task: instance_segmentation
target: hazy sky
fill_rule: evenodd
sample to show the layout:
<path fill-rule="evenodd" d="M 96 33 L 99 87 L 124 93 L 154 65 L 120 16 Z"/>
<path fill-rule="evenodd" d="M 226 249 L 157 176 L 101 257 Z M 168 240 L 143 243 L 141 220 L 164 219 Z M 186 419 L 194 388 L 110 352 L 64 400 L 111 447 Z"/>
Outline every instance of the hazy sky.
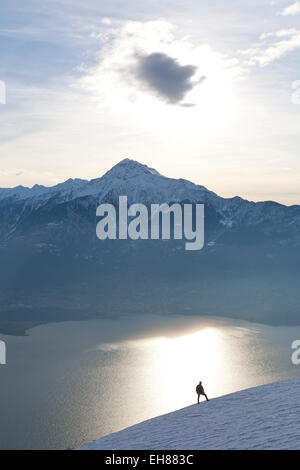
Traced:
<path fill-rule="evenodd" d="M 253 200 L 271 199 L 290 204 L 300 202 L 300 1 L 286 0 L 150 0 L 1 0 L 0 27 L 1 49 L 0 80 L 6 84 L 6 104 L 0 104 L 0 187 L 40 184 L 52 185 L 72 177 L 97 178 L 123 158 L 130 157 L 155 168 L 166 176 L 187 178 L 227 197 L 237 195 Z"/>

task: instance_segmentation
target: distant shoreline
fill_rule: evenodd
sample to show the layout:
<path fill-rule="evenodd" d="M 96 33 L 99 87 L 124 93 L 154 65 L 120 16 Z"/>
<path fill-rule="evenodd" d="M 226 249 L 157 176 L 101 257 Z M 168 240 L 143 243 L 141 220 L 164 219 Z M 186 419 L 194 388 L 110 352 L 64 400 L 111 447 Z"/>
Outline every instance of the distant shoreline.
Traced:
<path fill-rule="evenodd" d="M 272 322 L 260 321 L 256 319 L 242 318 L 235 316 L 226 316 L 202 314 L 190 312 L 180 313 L 168 313 L 164 312 L 146 313 L 138 313 L 134 311 L 130 312 L 118 312 L 107 314 L 96 315 L 90 312 L 84 312 L 77 310 L 64 310 L 53 309 L 42 313 L 46 314 L 43 320 L 37 318 L 37 312 L 28 310 L 27 314 L 30 318 L 30 312 L 34 314 L 32 319 L 29 318 L 28 320 L 15 318 L 12 320 L 6 319 L 2 320 L 0 315 L 0 335 L 15 336 L 24 337 L 29 335 L 28 331 L 34 328 L 42 325 L 66 322 L 91 321 L 98 320 L 111 320 L 129 316 L 133 317 L 138 315 L 168 317 L 175 317 L 186 318 L 197 317 L 206 320 L 220 320 L 237 321 L 274 327 L 295 327 L 300 325 L 300 318 L 298 323 L 281 323 L 277 321 Z M 13 316 L 17 317 L 24 314 L 24 310 L 16 310 L 8 312 Z"/>

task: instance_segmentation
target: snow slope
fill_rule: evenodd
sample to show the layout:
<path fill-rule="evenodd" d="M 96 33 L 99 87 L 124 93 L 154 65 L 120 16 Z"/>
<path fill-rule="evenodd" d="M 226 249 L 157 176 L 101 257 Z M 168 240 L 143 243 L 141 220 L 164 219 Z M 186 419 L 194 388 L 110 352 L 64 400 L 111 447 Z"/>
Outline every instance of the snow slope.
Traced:
<path fill-rule="evenodd" d="M 108 449 L 112 450 L 131 449 L 165 449 L 169 450 L 182 449 L 300 449 L 300 378 L 297 378 L 252 388 L 193 405 L 185 408 L 141 423 L 84 445 L 78 450 Z"/>

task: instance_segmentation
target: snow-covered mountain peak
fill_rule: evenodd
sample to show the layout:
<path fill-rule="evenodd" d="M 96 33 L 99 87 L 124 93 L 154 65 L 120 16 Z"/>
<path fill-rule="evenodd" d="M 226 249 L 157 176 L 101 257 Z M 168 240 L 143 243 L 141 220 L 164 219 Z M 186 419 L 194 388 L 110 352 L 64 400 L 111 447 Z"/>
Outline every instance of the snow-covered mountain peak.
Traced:
<path fill-rule="evenodd" d="M 118 163 L 109 170 L 104 176 L 108 175 L 114 177 L 122 179 L 126 179 L 134 177 L 141 177 L 144 175 L 157 175 L 161 176 L 159 172 L 155 169 L 151 168 L 144 164 L 142 164 L 135 160 L 127 158 L 125 158 Z"/>
<path fill-rule="evenodd" d="M 213 208 L 221 218 L 220 222 L 224 227 L 231 228 L 245 221 L 251 224 L 259 224 L 268 220 L 277 221 L 291 220 L 291 211 L 293 211 L 292 218 L 292 223 L 300 224 L 300 207 L 296 206 L 292 209 L 281 205 L 269 202 L 261 203 L 250 202 L 239 197 L 229 198 L 223 198 L 204 187 L 187 180 L 172 178 L 161 175 L 158 171 L 130 158 L 125 158 L 114 166 L 102 176 L 89 181 L 77 178 L 68 180 L 51 187 L 47 187 L 37 184 L 30 188 L 19 186 L 12 188 L 0 188 L 0 202 L 5 204 L 24 203 L 32 209 L 37 208 L 51 200 L 51 204 L 59 204 L 85 197 L 91 197 L 99 203 L 109 201 L 117 203 L 119 195 L 127 195 L 129 205 L 136 202 L 145 204 L 190 201 L 194 203 L 203 203 Z"/>
<path fill-rule="evenodd" d="M 89 181 L 77 178 L 73 179 L 71 178 L 63 182 L 51 187 L 47 187 L 40 185 L 35 185 L 31 188 L 20 186 L 13 188 L 6 188 L 0 189 L 0 199 L 12 198 L 18 200 L 34 199 L 38 204 L 51 198 L 56 197 L 58 201 L 67 201 L 75 199 L 79 197 L 90 196 L 94 197 L 99 201 L 105 198 L 109 195 L 117 196 L 120 194 L 127 194 L 132 201 L 139 202 L 148 200 L 151 202 L 164 202 L 187 199 L 196 200 L 199 198 L 199 194 L 213 194 L 202 186 L 198 186 L 193 183 L 186 180 L 170 178 L 162 175 L 156 170 L 134 160 L 133 159 L 125 158 L 114 166 L 102 176 Z"/>

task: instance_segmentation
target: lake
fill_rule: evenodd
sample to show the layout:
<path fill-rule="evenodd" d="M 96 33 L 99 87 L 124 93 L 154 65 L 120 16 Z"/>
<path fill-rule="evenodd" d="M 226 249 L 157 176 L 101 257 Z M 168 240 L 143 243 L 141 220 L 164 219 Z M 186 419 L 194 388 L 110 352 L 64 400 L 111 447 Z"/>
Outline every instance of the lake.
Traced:
<path fill-rule="evenodd" d="M 147 315 L 138 317 L 132 316 L 116 319 L 48 324 L 31 329 L 25 337 L 0 335 L 0 340 L 5 341 L 7 352 L 7 365 L 0 365 L 0 449 L 68 449 L 149 418 L 184 407 L 196 402 L 195 386 L 201 379 L 208 396 L 212 398 L 249 387 L 293 377 L 300 376 L 300 367 L 291 363 L 291 343 L 296 339 L 300 339 L 300 327 L 275 327 L 219 318 Z"/>

